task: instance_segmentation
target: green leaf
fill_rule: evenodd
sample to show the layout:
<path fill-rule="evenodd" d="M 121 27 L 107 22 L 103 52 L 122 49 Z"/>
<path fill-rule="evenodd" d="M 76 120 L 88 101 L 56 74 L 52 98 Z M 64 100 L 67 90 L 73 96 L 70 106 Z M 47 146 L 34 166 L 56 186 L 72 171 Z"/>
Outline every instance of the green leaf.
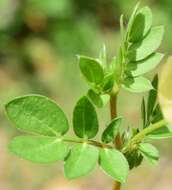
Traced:
<path fill-rule="evenodd" d="M 33 162 L 42 163 L 49 163 L 54 162 L 58 160 L 64 160 L 64 159 L 67 155 L 69 151 L 69 148 L 67 144 L 62 141 L 62 139 L 54 137 L 44 137 L 24 136 L 20 136 L 14 138 L 9 145 L 9 150 L 13 153 L 22 158 L 29 160 Z"/>
<path fill-rule="evenodd" d="M 87 97 L 88 95 L 88 97 L 93 103 L 94 104 L 98 107 L 100 108 L 106 105 L 108 102 L 110 98 L 111 97 L 107 94 L 103 94 L 105 95 L 98 94 L 91 89 L 88 91 Z"/>
<path fill-rule="evenodd" d="M 100 84 L 103 81 L 104 75 L 103 69 L 98 61 L 92 58 L 91 58 L 84 56 L 79 56 L 79 63 L 80 69 L 83 75 L 86 79 L 88 82 L 96 84 Z"/>
<path fill-rule="evenodd" d="M 105 149 L 105 148 L 100 150 L 100 159 L 99 163 L 103 170 L 114 179 L 122 183 L 125 183 L 126 179 L 128 175 L 129 167 L 128 163 L 126 159 L 122 153 L 114 149 Z"/>
<path fill-rule="evenodd" d="M 144 155 L 142 152 L 142 156 L 152 165 L 157 165 L 158 161 L 158 159 L 156 159 L 147 155 Z"/>
<path fill-rule="evenodd" d="M 115 138 L 119 131 L 120 125 L 121 127 L 122 118 L 116 118 L 111 121 L 111 122 L 104 131 L 102 135 L 102 142 L 106 143 L 110 143 L 110 142 L 114 141 Z"/>
<path fill-rule="evenodd" d="M 147 109 L 147 119 L 149 122 L 149 120 L 152 115 L 152 113 L 154 109 L 156 103 L 157 95 L 158 81 L 158 75 L 155 75 L 152 81 L 152 85 L 154 89 L 150 90 L 148 98 Z"/>
<path fill-rule="evenodd" d="M 157 158 L 158 160 L 159 156 L 159 152 L 156 148 L 156 146 L 155 148 L 152 144 L 146 143 L 141 143 L 139 146 L 139 150 L 144 153 L 150 156 L 150 157 Z"/>
<path fill-rule="evenodd" d="M 163 119 L 163 116 L 161 112 L 159 104 L 158 103 L 154 111 L 152 117 L 152 121 L 151 119 L 150 123 L 155 123 Z M 151 132 L 151 133 L 148 134 L 151 135 L 155 135 L 159 134 L 168 133 L 170 132 L 170 130 L 167 125 L 166 127 L 164 124 L 164 126 Z"/>
<path fill-rule="evenodd" d="M 127 39 L 128 39 L 131 32 L 132 27 L 137 13 L 140 3 L 139 1 L 134 8 L 134 9 L 129 20 L 127 30 Z"/>
<path fill-rule="evenodd" d="M 17 128 L 26 132 L 43 135 L 50 136 L 55 136 L 59 134 L 65 134 L 69 128 L 67 119 L 64 113 L 58 105 L 54 102 L 46 97 L 37 95 L 27 95 L 29 96 L 25 96 L 19 97 L 9 102 L 6 106 L 6 111 L 9 118 L 15 125 Z"/>
<path fill-rule="evenodd" d="M 66 177 L 70 179 L 76 178 L 82 176 L 84 176 L 90 173 L 94 168 L 98 159 L 98 157 L 99 153 L 98 148 L 92 146 L 85 143 L 84 144 L 80 144 L 76 145 L 73 147 L 69 156 L 65 162 L 64 167 L 64 172 Z"/>
<path fill-rule="evenodd" d="M 142 143 L 139 145 L 139 149 L 145 159 L 147 159 L 150 163 L 155 164 L 156 164 L 159 158 L 159 152 L 156 148 L 156 146 L 155 148 L 152 144 L 146 143 Z"/>
<path fill-rule="evenodd" d="M 146 136 L 155 136 L 153 135 L 157 136 L 155 135 L 159 136 L 158 135 L 162 136 L 160 135 L 171 133 L 171 128 L 170 130 L 169 126 L 165 126 L 164 124 L 164 126 L 160 128 L 153 131 Z M 159 120 L 155 122 L 161 121 Z"/>
<path fill-rule="evenodd" d="M 160 105 L 158 104 L 157 104 L 154 109 L 152 115 L 152 117 L 151 122 L 154 123 L 155 123 L 163 119 L 163 115 L 161 111 Z"/>
<path fill-rule="evenodd" d="M 143 123 L 143 129 L 145 127 L 146 123 L 146 112 L 145 101 L 143 97 L 141 107 L 141 112 Z"/>
<path fill-rule="evenodd" d="M 169 126 L 166 126 L 162 127 L 153 131 L 150 133 L 148 134 L 153 135 L 154 135 L 166 133 L 170 132 L 170 131 L 168 127 Z"/>
<path fill-rule="evenodd" d="M 98 130 L 98 121 L 96 112 L 94 107 L 87 97 L 85 96 L 83 96 L 77 103 L 74 109 L 73 116 L 73 125 L 75 133 L 75 134 L 81 138 L 92 138 L 97 134 Z"/>
<path fill-rule="evenodd" d="M 150 8 L 146 6 L 147 7 L 144 7 L 138 11 L 136 15 L 133 23 L 132 26 L 129 38 L 130 43 L 131 42 L 136 42 L 142 39 L 143 39 L 143 37 L 147 34 L 151 27 L 152 23 L 152 13 Z"/>
<path fill-rule="evenodd" d="M 165 139 L 172 138 L 172 130 L 171 132 L 161 133 L 157 134 L 159 133 L 155 134 L 151 134 L 146 137 L 149 139 L 157 140 L 161 139 Z"/>
<path fill-rule="evenodd" d="M 156 50 L 160 45 L 163 37 L 164 31 L 164 27 L 162 26 L 156 26 L 158 27 L 153 27 L 145 38 L 140 42 L 138 42 L 130 46 L 128 54 L 128 59 L 131 61 L 140 61 L 140 60 L 144 59 L 151 54 L 156 51 Z"/>
<path fill-rule="evenodd" d="M 134 92 L 139 93 L 148 91 L 152 89 L 153 88 L 151 82 L 147 79 L 143 77 L 138 77 L 134 78 L 128 77 L 130 78 L 126 78 L 124 81 L 122 87 L 131 92 Z"/>
<path fill-rule="evenodd" d="M 146 58 L 146 59 L 136 62 L 131 62 L 127 64 L 127 66 L 126 71 L 131 73 L 132 76 L 138 76 L 146 73 L 152 70 L 159 64 L 162 59 L 164 55 L 160 53 L 153 53 L 153 54 Z"/>
<path fill-rule="evenodd" d="M 103 81 L 102 88 L 103 92 L 110 92 L 112 89 L 114 85 L 115 80 L 114 82 L 115 77 L 114 79 L 114 73 L 113 73 L 111 74 L 106 75 Z"/>

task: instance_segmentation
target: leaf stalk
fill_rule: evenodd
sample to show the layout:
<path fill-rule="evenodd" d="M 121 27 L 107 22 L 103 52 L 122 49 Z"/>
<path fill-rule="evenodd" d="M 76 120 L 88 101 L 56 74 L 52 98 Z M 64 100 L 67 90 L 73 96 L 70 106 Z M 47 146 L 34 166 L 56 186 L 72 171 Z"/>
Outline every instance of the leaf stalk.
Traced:
<path fill-rule="evenodd" d="M 166 120 L 165 122 L 164 118 L 163 120 L 161 120 L 153 124 L 151 124 L 147 127 L 141 131 L 141 132 L 136 135 L 129 141 L 125 147 L 124 146 L 123 152 L 125 152 L 129 150 L 130 152 L 133 148 L 134 150 L 141 141 L 142 143 L 142 141 L 145 137 L 148 134 L 154 131 L 163 127 L 168 124 Z"/>

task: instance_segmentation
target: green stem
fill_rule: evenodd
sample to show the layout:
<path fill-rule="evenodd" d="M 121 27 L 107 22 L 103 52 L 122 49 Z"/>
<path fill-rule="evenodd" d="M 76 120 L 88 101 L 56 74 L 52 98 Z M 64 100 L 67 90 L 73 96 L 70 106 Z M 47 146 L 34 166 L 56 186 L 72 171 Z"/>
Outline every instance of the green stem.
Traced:
<path fill-rule="evenodd" d="M 111 120 L 117 117 L 117 110 L 116 106 L 117 102 L 117 97 L 116 93 L 112 93 L 110 97 L 110 108 L 111 116 Z M 116 147 L 116 148 L 120 150 L 122 146 L 122 144 L 121 139 L 119 133 L 114 140 L 114 144 Z"/>
<path fill-rule="evenodd" d="M 164 120 L 160 120 L 159 122 L 152 124 L 151 124 L 146 128 L 132 138 L 128 143 L 126 147 L 123 148 L 124 152 L 129 149 L 130 150 L 133 148 L 144 139 L 146 135 L 156 130 L 165 126 L 166 124 L 167 126 L 167 122 Z"/>
<path fill-rule="evenodd" d="M 113 118 L 117 117 L 117 93 L 116 93 L 112 91 L 111 95 L 110 96 L 110 107 L 111 119 L 115 119 Z M 114 144 L 116 147 L 116 148 L 120 150 L 122 146 L 122 142 L 121 139 L 120 134 L 117 134 L 116 138 L 114 140 Z M 121 183 L 117 181 L 114 181 L 113 186 L 113 188 L 111 189 L 116 190 L 120 190 L 121 186 Z"/>
<path fill-rule="evenodd" d="M 111 149 L 115 147 L 105 144 L 104 144 L 100 142 L 92 140 L 84 139 L 77 138 L 66 136 L 64 136 L 63 139 L 63 141 L 68 142 L 79 144 L 87 143 L 88 144 L 101 148 L 107 148 Z"/>

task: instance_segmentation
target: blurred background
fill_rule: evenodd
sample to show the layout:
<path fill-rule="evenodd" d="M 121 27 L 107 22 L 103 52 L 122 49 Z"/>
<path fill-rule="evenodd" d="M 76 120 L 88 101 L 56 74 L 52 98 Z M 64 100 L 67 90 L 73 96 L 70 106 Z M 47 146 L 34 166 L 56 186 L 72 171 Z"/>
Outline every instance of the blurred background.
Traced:
<path fill-rule="evenodd" d="M 12 137 L 19 134 L 6 119 L 4 112 L 4 104 L 16 96 L 33 93 L 45 95 L 55 99 L 67 114 L 70 121 L 71 121 L 72 110 L 76 102 L 81 95 L 85 94 L 88 87 L 81 76 L 78 67 L 76 56 L 78 54 L 82 54 L 96 57 L 103 43 L 107 46 L 109 59 L 115 55 L 120 44 L 119 25 L 119 18 L 121 13 L 124 13 L 126 21 L 137 1 L 133 0 L 0 0 L 0 190 L 98 190 L 111 189 L 112 185 L 112 179 L 108 177 L 97 167 L 93 173 L 88 177 L 82 178 L 78 180 L 68 181 L 63 177 L 63 170 L 62 163 L 57 163 L 49 165 L 41 165 L 22 160 L 10 154 L 7 149 L 7 144 Z M 140 167 L 132 171 L 127 183 L 124 187 L 125 190 L 172 190 L 172 141 L 165 140 L 155 144 L 159 147 L 161 154 L 160 164 L 156 167 L 151 167 L 146 162 Z M 167 57 L 172 51 L 172 40 L 171 36 L 172 26 L 172 0 L 143 0 L 142 5 L 148 5 L 152 8 L 154 16 L 154 24 L 163 24 L 166 28 L 165 38 L 161 47 L 161 51 L 166 53 Z M 121 91 L 118 101 L 118 113 L 125 117 L 125 126 L 130 125 L 139 126 L 140 110 L 141 94 L 133 94 Z M 109 120 L 109 112 L 108 107 L 98 110 L 100 121 L 100 125 L 102 130 Z M 151 78 L 154 73 L 149 73 L 147 76 Z M 160 70 L 161 64 L 155 72 Z"/>

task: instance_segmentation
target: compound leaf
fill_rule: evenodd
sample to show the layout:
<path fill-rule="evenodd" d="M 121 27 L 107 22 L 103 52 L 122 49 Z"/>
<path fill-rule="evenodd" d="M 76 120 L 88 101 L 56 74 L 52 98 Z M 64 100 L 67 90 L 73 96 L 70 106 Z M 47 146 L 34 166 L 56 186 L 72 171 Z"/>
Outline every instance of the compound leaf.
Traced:
<path fill-rule="evenodd" d="M 69 128 L 67 119 L 64 113 L 59 106 L 48 98 L 43 96 L 35 95 L 29 95 L 27 96 L 23 96 L 15 99 L 9 102 L 6 106 L 6 111 L 9 118 L 15 125 L 17 128 L 26 132 L 49 136 L 55 136 L 59 134 L 63 134 L 67 132 L 68 128 Z"/>
<path fill-rule="evenodd" d="M 76 178 L 82 176 L 84 176 L 90 173 L 94 168 L 98 159 L 98 157 L 99 153 L 98 148 L 92 146 L 85 143 L 84 144 L 80 144 L 76 145 L 73 147 L 69 156 L 65 162 L 64 167 L 64 172 L 66 177 L 70 179 Z"/>
<path fill-rule="evenodd" d="M 125 182 L 128 175 L 129 167 L 128 163 L 125 157 L 122 153 L 117 150 L 113 149 L 107 149 L 105 148 L 100 150 L 100 159 L 99 163 L 103 170 L 114 179 L 122 183 L 124 183 Z"/>
<path fill-rule="evenodd" d="M 75 134 L 81 138 L 87 137 L 85 138 L 92 138 L 97 134 L 98 130 L 98 121 L 96 112 L 94 107 L 87 97 L 85 96 L 83 96 L 77 103 L 74 109 L 73 116 L 73 125 Z"/>
<path fill-rule="evenodd" d="M 40 163 L 49 163 L 54 162 L 58 160 L 64 160 L 64 159 L 67 155 L 69 151 L 69 146 L 60 139 L 59 139 L 55 137 L 45 137 L 27 136 L 18 136 L 13 139 L 9 145 L 9 150 L 13 153 L 20 157 L 33 162 Z"/>
<path fill-rule="evenodd" d="M 102 141 L 105 143 L 109 143 L 113 141 L 114 141 L 115 138 L 119 131 L 120 125 L 121 127 L 122 118 L 116 118 L 111 121 L 111 122 L 104 131 L 102 135 Z"/>

